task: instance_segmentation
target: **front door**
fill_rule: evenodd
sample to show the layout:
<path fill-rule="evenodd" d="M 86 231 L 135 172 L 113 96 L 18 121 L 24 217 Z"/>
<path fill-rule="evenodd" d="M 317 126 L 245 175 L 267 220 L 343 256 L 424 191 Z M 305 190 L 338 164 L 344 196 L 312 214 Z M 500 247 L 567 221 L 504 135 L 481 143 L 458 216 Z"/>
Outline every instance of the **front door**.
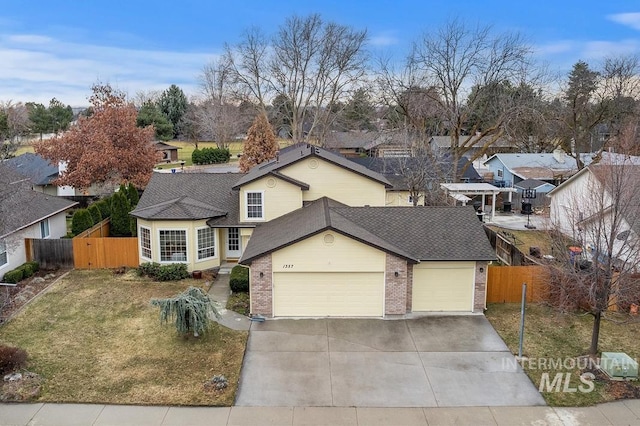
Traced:
<path fill-rule="evenodd" d="M 227 228 L 226 235 L 226 258 L 240 258 L 242 253 L 241 240 L 240 235 L 239 228 Z"/>

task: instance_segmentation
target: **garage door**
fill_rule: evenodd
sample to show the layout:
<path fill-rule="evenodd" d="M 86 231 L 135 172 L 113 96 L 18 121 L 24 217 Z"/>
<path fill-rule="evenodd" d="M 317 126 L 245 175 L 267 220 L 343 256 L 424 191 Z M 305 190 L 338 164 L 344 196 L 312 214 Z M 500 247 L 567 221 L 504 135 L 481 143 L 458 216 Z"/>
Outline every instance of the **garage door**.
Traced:
<path fill-rule="evenodd" d="M 412 297 L 412 311 L 473 311 L 474 266 L 474 262 L 461 262 L 453 263 L 422 264 L 414 266 Z"/>
<path fill-rule="evenodd" d="M 383 316 L 384 284 L 384 278 L 383 273 L 360 273 L 274 273 L 273 282 L 274 316 L 287 316 L 316 317 L 333 316 L 356 317 Z"/>

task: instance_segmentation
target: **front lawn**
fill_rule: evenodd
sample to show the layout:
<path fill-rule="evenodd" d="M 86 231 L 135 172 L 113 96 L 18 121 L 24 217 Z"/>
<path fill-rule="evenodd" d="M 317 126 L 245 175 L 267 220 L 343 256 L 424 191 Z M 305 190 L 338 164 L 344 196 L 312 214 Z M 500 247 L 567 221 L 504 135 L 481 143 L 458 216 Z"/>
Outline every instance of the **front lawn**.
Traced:
<path fill-rule="evenodd" d="M 584 372 L 580 367 L 588 365 L 588 360 L 580 357 L 586 354 L 589 346 L 593 321 L 592 316 L 583 314 L 561 314 L 545 305 L 528 304 L 525 318 L 525 333 L 523 347 L 523 355 L 529 359 L 521 364 L 535 386 L 539 388 L 544 373 L 548 373 L 549 380 L 553 380 L 557 373 L 570 374 L 570 381 L 566 389 L 563 381 L 560 391 L 543 392 L 543 396 L 550 406 L 579 406 L 590 405 L 622 398 L 640 398 L 640 387 L 638 382 L 610 381 L 599 371 L 590 371 L 596 374 L 595 387 L 592 392 L 580 392 L 579 385 L 587 391 L 588 387 L 580 381 L 580 374 Z M 599 347 L 602 352 L 624 352 L 636 361 L 640 355 L 640 319 L 610 313 L 609 318 L 602 321 Z M 486 313 L 488 319 L 513 353 L 518 354 L 520 318 L 520 304 L 490 304 Z"/>
<path fill-rule="evenodd" d="M 211 405 L 232 405 L 235 396 L 248 333 L 229 330 L 214 323 L 208 335 L 198 338 L 178 336 L 174 325 L 161 325 L 159 321 L 159 309 L 150 305 L 150 299 L 169 297 L 181 292 L 191 285 L 198 285 L 204 282 L 190 279 L 177 282 L 154 282 L 130 272 L 124 275 L 115 275 L 109 270 L 80 271 L 74 270 L 0 330 L 0 343 L 21 347 L 29 353 L 28 370 L 44 377 L 45 381 L 39 401 L 126 404 Z M 228 387 L 220 392 L 203 385 L 215 375 L 224 375 L 228 380 Z"/>

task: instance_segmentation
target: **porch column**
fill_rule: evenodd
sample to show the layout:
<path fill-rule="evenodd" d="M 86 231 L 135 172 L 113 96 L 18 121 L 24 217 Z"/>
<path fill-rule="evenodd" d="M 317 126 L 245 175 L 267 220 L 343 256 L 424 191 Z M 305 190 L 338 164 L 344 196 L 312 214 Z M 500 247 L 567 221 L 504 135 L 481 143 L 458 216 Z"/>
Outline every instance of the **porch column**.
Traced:
<path fill-rule="evenodd" d="M 495 217 L 496 201 L 497 194 L 500 193 L 495 191 L 493 192 L 492 201 L 491 220 L 491 222 L 493 222 Z"/>

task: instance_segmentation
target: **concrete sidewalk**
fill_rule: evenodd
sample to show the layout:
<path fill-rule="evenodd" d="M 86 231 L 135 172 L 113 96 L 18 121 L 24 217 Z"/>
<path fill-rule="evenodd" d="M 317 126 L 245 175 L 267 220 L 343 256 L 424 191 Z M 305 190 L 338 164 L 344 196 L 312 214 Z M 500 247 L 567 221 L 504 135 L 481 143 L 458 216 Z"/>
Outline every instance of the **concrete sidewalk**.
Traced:
<path fill-rule="evenodd" d="M 219 323 L 233 330 L 249 330 L 251 321 L 248 317 L 226 309 L 227 301 L 230 294 L 229 279 L 229 273 L 219 273 L 215 279 L 208 293 L 216 306 L 221 317 L 219 318 L 211 318 Z"/>
<path fill-rule="evenodd" d="M 585 425 L 640 425 L 640 400 L 626 400 L 591 407 L 571 408 L 532 407 L 474 407 L 452 408 L 367 408 L 345 407 L 183 407 L 62 404 L 41 403 L 35 404 L 0 404 L 0 426 L 57 426 L 90 425 L 147 426 L 252 425 L 404 425 L 408 426 L 417 425 L 560 425 L 564 426 Z"/>

